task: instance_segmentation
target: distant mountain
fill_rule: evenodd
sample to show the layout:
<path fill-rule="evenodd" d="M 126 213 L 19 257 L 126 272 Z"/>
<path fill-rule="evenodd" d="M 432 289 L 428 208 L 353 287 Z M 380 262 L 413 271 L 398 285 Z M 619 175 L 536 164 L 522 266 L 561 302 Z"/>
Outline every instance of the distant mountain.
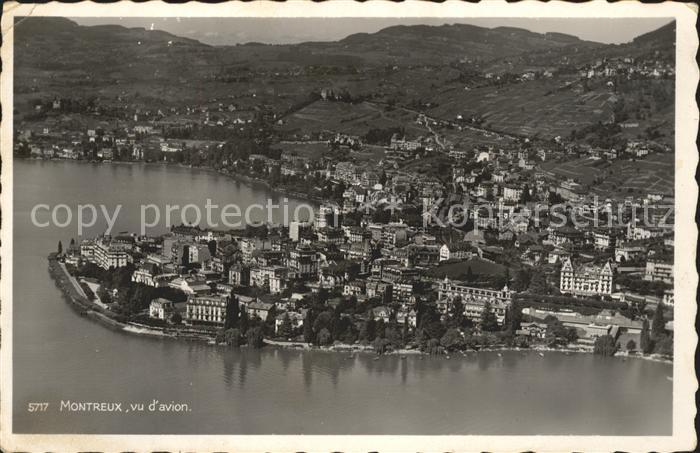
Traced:
<path fill-rule="evenodd" d="M 60 77 L 58 71 L 65 71 L 65 77 L 76 85 L 79 79 L 84 86 L 117 83 L 178 81 L 183 84 L 189 81 L 218 79 L 237 80 L 274 67 L 276 72 L 297 71 L 299 67 L 323 66 L 365 68 L 393 65 L 411 66 L 420 65 L 440 65 L 460 60 L 498 60 L 537 51 L 575 47 L 590 49 L 600 48 L 601 44 L 582 41 L 575 37 L 557 33 L 540 34 L 517 28 L 503 27 L 491 29 L 465 24 L 434 26 L 421 25 L 389 27 L 372 34 L 358 33 L 336 42 L 312 42 L 293 45 L 266 45 L 210 46 L 193 39 L 180 37 L 163 31 L 124 27 L 117 25 L 82 26 L 66 18 L 54 17 L 18 18 L 15 28 L 15 62 L 18 76 L 32 76 L 37 88 L 23 88 L 24 77 L 16 78 L 20 89 L 35 90 L 47 87 L 37 76 L 49 77 L 48 71 L 54 71 L 50 78 Z M 61 84 L 50 83 L 59 89 Z"/>
<path fill-rule="evenodd" d="M 143 28 L 127 28 L 117 25 L 81 26 L 70 20 L 58 17 L 33 17 L 17 19 L 15 26 L 15 67 L 30 66 L 50 70 L 66 69 L 87 70 L 114 70 L 144 58 L 168 60 L 168 54 L 178 54 L 204 51 L 210 47 L 195 40 L 179 37 L 163 31 L 150 31 Z"/>
<path fill-rule="evenodd" d="M 676 30 L 675 21 L 674 21 L 658 29 L 639 36 L 631 42 L 636 45 L 668 46 L 672 46 L 675 44 L 676 34 Z"/>
<path fill-rule="evenodd" d="M 565 67 L 570 75 L 576 68 L 593 64 L 602 59 L 616 57 L 643 57 L 670 61 L 673 57 L 675 24 L 671 23 L 623 45 L 610 45 L 587 41 L 562 33 L 538 33 L 514 27 L 486 28 L 467 24 L 391 26 L 374 33 L 356 33 L 336 42 L 312 42 L 284 45 L 255 44 L 228 46 L 212 46 L 161 31 L 115 25 L 81 26 L 66 18 L 54 17 L 18 18 L 15 25 L 15 104 L 30 110 L 35 99 L 59 96 L 72 97 L 97 96 L 120 105 L 126 102 L 150 107 L 200 103 L 203 99 L 236 103 L 240 109 L 256 109 L 263 105 L 285 112 L 296 109 L 324 88 L 336 88 L 360 97 L 384 102 L 402 100 L 418 105 L 435 100 L 441 92 L 448 93 L 442 103 L 448 104 L 456 89 L 463 91 L 471 82 L 473 73 L 519 73 Z"/>
<path fill-rule="evenodd" d="M 200 58 L 204 54 L 211 53 L 214 48 L 192 39 L 179 37 L 163 31 L 140 28 L 128 28 L 116 25 L 82 26 L 65 18 L 55 17 L 18 18 L 15 24 L 15 81 L 20 91 L 30 75 L 37 89 L 46 88 L 45 77 L 55 81 L 49 83 L 59 88 L 63 85 L 71 86 L 79 84 L 85 88 L 144 79 L 161 80 L 181 76 L 189 78 L 197 75 L 188 68 L 192 65 L 209 63 L 210 58 Z M 56 79 L 63 80 L 56 84 Z"/>
<path fill-rule="evenodd" d="M 181 37 L 159 30 L 147 30 L 143 28 L 128 28 L 116 25 L 82 26 L 68 19 L 60 17 L 33 17 L 29 18 L 17 18 L 15 25 L 15 39 L 21 41 L 44 36 L 53 40 L 58 44 L 62 44 L 68 41 L 74 42 L 78 39 L 81 44 L 92 46 L 115 45 L 126 43 L 131 43 L 135 40 L 145 44 L 173 44 L 195 46 L 207 46 L 195 40 Z"/>
<path fill-rule="evenodd" d="M 402 25 L 389 27 L 374 33 L 357 33 L 335 42 L 310 42 L 292 45 L 249 45 L 212 47 L 193 39 L 180 37 L 163 31 L 140 28 L 128 28 L 117 25 L 81 26 L 69 19 L 57 17 L 19 18 L 16 23 L 15 42 L 24 49 L 15 55 L 17 66 L 32 66 L 47 69 L 69 68 L 99 70 L 114 70 L 114 65 L 140 66 L 147 61 L 160 67 L 164 72 L 174 65 L 179 76 L 202 74 L 183 67 L 188 58 L 199 66 L 243 64 L 251 67 L 274 64 L 289 65 L 359 65 L 382 66 L 390 64 L 409 65 L 431 64 L 438 65 L 461 60 L 475 60 L 486 62 L 534 54 L 554 56 L 572 54 L 589 55 L 617 47 L 583 40 L 574 36 L 561 33 L 537 33 L 514 27 L 497 27 L 492 29 L 466 24 L 455 24 L 438 26 L 418 25 Z M 672 45 L 675 35 L 675 24 L 671 23 L 657 30 L 638 37 L 626 46 L 642 47 Z"/>
<path fill-rule="evenodd" d="M 575 44 L 588 47 L 599 47 L 603 44 L 583 41 L 576 37 L 559 33 L 541 34 L 514 27 L 499 27 L 491 29 L 467 24 L 454 24 L 438 26 L 418 25 L 389 27 L 372 34 L 364 33 L 353 34 L 335 43 L 328 43 L 323 46 L 317 43 L 316 45 L 339 52 L 364 53 L 371 55 L 383 54 L 390 59 L 406 57 L 431 62 L 438 60 L 453 60 L 457 58 L 467 58 L 492 59 L 523 54 L 531 51 L 561 48 Z"/>

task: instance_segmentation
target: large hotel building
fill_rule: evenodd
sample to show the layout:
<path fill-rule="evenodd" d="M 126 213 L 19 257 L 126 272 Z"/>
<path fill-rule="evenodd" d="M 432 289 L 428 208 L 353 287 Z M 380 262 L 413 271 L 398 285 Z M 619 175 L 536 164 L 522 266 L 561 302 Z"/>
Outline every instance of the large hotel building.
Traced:
<path fill-rule="evenodd" d="M 129 263 L 129 252 L 132 248 L 132 241 L 124 239 L 113 239 L 108 236 L 101 236 L 94 240 L 84 240 L 81 242 L 80 249 L 81 256 L 88 261 L 98 265 L 104 269 L 117 268 L 125 266 Z"/>
<path fill-rule="evenodd" d="M 185 322 L 191 325 L 195 324 L 206 325 L 221 326 L 225 323 L 227 308 L 230 301 L 230 297 L 225 295 L 209 295 L 207 296 L 190 297 L 187 302 L 186 307 L 186 311 Z"/>
<path fill-rule="evenodd" d="M 594 295 L 611 295 L 613 286 L 613 272 L 610 261 L 601 266 L 590 265 L 584 266 L 574 266 L 570 258 L 567 258 L 563 263 L 561 270 L 560 281 L 560 291 L 563 293 L 569 293 L 575 295 L 587 296 Z"/>
<path fill-rule="evenodd" d="M 459 297 L 464 307 L 464 315 L 470 319 L 476 321 L 480 319 L 484 307 L 486 303 L 490 303 L 492 311 L 495 313 L 499 323 L 502 323 L 505 317 L 506 309 L 512 304 L 512 293 L 506 285 L 502 290 L 497 290 L 482 288 L 468 286 L 460 282 L 450 280 L 446 277 L 439 285 L 439 301 L 448 301 Z"/>

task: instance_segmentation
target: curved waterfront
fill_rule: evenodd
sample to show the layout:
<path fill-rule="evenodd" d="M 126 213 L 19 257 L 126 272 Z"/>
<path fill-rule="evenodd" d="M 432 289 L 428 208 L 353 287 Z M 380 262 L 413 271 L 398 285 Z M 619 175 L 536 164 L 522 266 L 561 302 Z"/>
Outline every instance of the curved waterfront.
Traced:
<path fill-rule="evenodd" d="M 605 358 L 584 354 L 545 353 L 543 358 L 534 352 L 472 353 L 445 358 L 387 356 L 375 361 L 372 355 L 272 349 L 236 350 L 192 342 L 175 342 L 125 334 L 105 328 L 71 310 L 46 270 L 46 253 L 55 250 L 59 238 L 66 245 L 77 229 L 37 228 L 30 224 L 30 209 L 37 203 L 55 204 L 102 203 L 111 208 L 124 204 L 114 231 L 138 231 L 139 203 L 194 203 L 203 206 L 208 197 L 215 203 L 247 204 L 281 196 L 260 185 L 241 182 L 210 172 L 170 166 L 137 164 L 128 165 L 16 160 L 14 164 L 14 395 L 16 432 L 69 433 L 77 425 L 84 433 L 339 434 L 539 434 L 662 435 L 671 433 L 672 365 L 635 359 Z M 187 403 L 190 411 L 173 414 L 57 412 L 60 401 L 148 402 L 153 401 Z M 53 410 L 45 413 L 28 413 L 27 403 L 49 401 Z M 99 223 L 84 233 L 89 237 L 101 233 L 105 226 Z"/>

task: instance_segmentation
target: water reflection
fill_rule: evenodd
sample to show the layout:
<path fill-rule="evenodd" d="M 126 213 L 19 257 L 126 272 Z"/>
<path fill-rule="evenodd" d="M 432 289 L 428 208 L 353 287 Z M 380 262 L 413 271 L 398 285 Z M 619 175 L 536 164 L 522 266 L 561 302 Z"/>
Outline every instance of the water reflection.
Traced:
<path fill-rule="evenodd" d="M 221 357 L 224 382 L 228 387 L 235 382 L 240 389 L 246 385 L 248 374 L 261 368 L 289 377 L 301 375 L 304 389 L 309 392 L 315 383 L 329 382 L 334 389 L 342 382 L 346 375 L 357 375 L 358 372 L 369 377 L 398 377 L 403 385 L 407 384 L 409 373 L 418 380 L 445 373 L 470 373 L 475 366 L 480 372 L 501 368 L 516 368 L 522 359 L 518 353 L 512 352 L 497 353 L 490 352 L 455 354 L 450 357 L 413 355 L 405 356 L 394 355 L 378 356 L 368 353 L 359 353 L 349 354 L 337 352 L 315 351 L 303 351 L 268 348 L 257 350 L 244 347 L 240 348 L 189 344 L 187 350 L 190 363 L 198 364 L 204 354 L 201 348 L 212 349 Z M 545 368 L 560 367 L 560 360 L 553 357 L 554 365 L 542 360 Z"/>
<path fill-rule="evenodd" d="M 311 389 L 313 370 L 312 371 L 313 363 L 311 354 L 300 352 L 301 358 L 303 377 L 304 387 L 307 393 L 309 393 Z"/>
<path fill-rule="evenodd" d="M 404 357 L 401 361 L 401 367 L 400 365 L 401 371 L 401 381 L 405 386 L 406 382 L 408 373 L 408 360 Z"/>

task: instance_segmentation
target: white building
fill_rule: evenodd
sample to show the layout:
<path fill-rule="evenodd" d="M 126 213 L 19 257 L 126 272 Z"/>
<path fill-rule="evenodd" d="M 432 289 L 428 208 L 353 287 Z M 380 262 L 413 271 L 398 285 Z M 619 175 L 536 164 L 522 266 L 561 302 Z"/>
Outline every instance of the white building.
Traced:
<path fill-rule="evenodd" d="M 188 324 L 204 324 L 221 326 L 225 323 L 227 307 L 230 302 L 229 296 L 213 295 L 210 296 L 190 297 L 187 302 L 186 309 L 186 315 L 185 319 Z"/>
<path fill-rule="evenodd" d="M 88 261 L 93 263 L 105 269 L 124 267 L 129 263 L 130 257 L 128 253 L 131 249 L 131 245 L 125 242 L 115 241 L 108 237 L 101 237 L 95 240 L 83 240 L 80 248 L 82 257 Z"/>
<path fill-rule="evenodd" d="M 174 311 L 174 304 L 172 301 L 162 298 L 158 298 L 151 301 L 149 307 L 149 317 L 154 319 L 167 320 Z"/>
<path fill-rule="evenodd" d="M 649 259 L 646 264 L 644 279 L 650 281 L 659 281 L 672 284 L 674 280 L 673 271 L 673 261 Z"/>
<path fill-rule="evenodd" d="M 610 262 L 606 262 L 603 266 L 594 266 L 594 265 L 574 267 L 570 258 L 566 258 L 563 262 L 560 279 L 560 292 L 586 296 L 593 295 L 609 295 L 612 293 L 613 281 L 613 272 Z"/>
<path fill-rule="evenodd" d="M 465 316 L 473 320 L 479 320 L 486 304 L 490 304 L 492 310 L 496 316 L 498 323 L 502 324 L 504 320 L 506 309 L 512 304 L 512 293 L 507 286 L 500 290 L 471 287 L 460 282 L 452 281 L 446 278 L 439 284 L 438 303 L 438 307 L 447 307 L 447 302 L 458 299 L 463 303 Z"/>
<path fill-rule="evenodd" d="M 289 236 L 292 241 L 298 242 L 305 231 L 311 231 L 311 224 L 307 222 L 291 221 L 289 225 Z"/>
<path fill-rule="evenodd" d="M 455 243 L 447 244 L 442 245 L 439 252 L 439 260 L 443 261 L 455 259 L 463 260 L 467 259 L 471 259 L 476 256 L 480 257 L 481 255 L 480 250 L 469 242 L 464 241 Z"/>

